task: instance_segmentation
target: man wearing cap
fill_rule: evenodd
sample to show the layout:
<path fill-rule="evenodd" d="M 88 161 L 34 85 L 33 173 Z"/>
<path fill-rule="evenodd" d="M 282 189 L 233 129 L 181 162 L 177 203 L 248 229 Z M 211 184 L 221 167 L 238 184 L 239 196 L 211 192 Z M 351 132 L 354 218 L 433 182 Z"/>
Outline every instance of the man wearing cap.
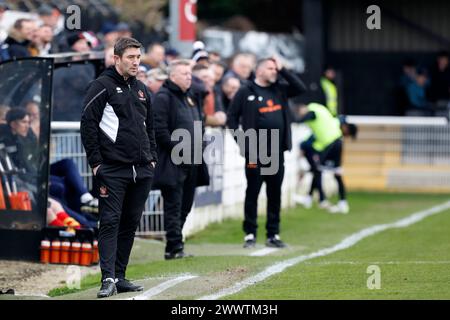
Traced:
<path fill-rule="evenodd" d="M 67 37 L 67 43 L 71 51 L 83 53 L 84 52 L 88 52 L 92 49 L 91 48 L 90 44 L 82 32 L 76 32 Z"/>

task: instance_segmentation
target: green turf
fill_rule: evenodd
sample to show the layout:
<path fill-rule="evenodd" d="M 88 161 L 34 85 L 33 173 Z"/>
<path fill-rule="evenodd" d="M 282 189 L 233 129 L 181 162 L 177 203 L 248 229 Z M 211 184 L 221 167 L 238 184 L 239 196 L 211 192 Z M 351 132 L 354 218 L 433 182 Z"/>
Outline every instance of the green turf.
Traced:
<path fill-rule="evenodd" d="M 252 299 L 256 297 L 260 299 L 450 299 L 450 275 L 448 271 L 450 266 L 450 234 L 447 229 L 450 224 L 450 209 L 438 215 L 429 217 L 422 221 L 407 228 L 388 230 L 363 240 L 353 247 L 322 258 L 318 258 L 298 264 L 271 278 L 234 295 L 228 296 L 227 299 Z M 367 273 L 368 267 L 373 265 L 378 266 L 381 273 L 380 289 L 368 289 L 367 282 L 372 273 Z"/>
<path fill-rule="evenodd" d="M 187 283 L 168 292 L 167 298 L 190 299 L 213 293 L 218 289 L 227 287 L 240 280 L 255 274 L 275 262 L 334 245 L 350 234 L 372 225 L 393 222 L 414 212 L 428 208 L 449 200 L 447 195 L 364 193 L 350 193 L 349 200 L 351 211 L 349 215 L 331 215 L 316 208 L 309 210 L 295 208 L 283 211 L 281 221 L 281 237 L 289 244 L 289 248 L 268 256 L 260 257 L 248 257 L 248 251 L 242 248 L 243 235 L 241 219 L 227 220 L 222 223 L 213 225 L 189 238 L 186 243 L 186 250 L 195 254 L 194 258 L 172 261 L 163 261 L 163 244 L 153 241 L 136 241 L 126 276 L 131 279 L 142 279 L 152 277 L 170 277 L 188 273 L 200 276 L 195 282 Z M 363 241 L 354 247 L 322 259 L 315 259 L 288 269 L 290 271 L 275 276 L 232 297 L 239 299 L 286 299 L 369 298 L 384 297 L 389 279 L 389 270 L 398 270 L 396 265 L 382 265 L 382 290 L 368 290 L 365 285 L 368 276 L 365 272 L 368 263 L 376 260 L 382 262 L 388 256 L 381 256 L 377 259 L 367 250 L 384 249 L 388 243 L 372 240 L 392 234 L 398 231 L 387 231 Z M 423 241 L 423 246 L 415 249 L 409 246 L 411 240 L 407 234 L 393 242 L 404 247 L 402 251 L 405 260 L 417 261 L 418 252 L 432 254 L 431 248 L 435 245 L 434 230 L 423 239 L 417 235 L 416 243 Z M 81 285 L 82 290 L 98 286 L 100 277 L 96 274 L 84 278 Z M 265 239 L 264 229 L 265 219 L 262 215 L 259 219 L 260 230 L 257 242 L 262 249 Z M 327 259 L 338 255 L 342 255 L 335 261 L 351 261 L 356 264 L 322 264 Z M 372 248 L 363 247 L 360 253 L 347 257 L 347 253 L 351 253 L 365 243 L 372 243 Z M 436 269 L 430 277 L 441 274 L 446 265 L 432 265 Z M 66 288 L 51 291 L 53 296 L 69 293 Z M 401 231 L 406 232 L 425 225 L 425 221 Z M 393 248 L 391 261 L 398 261 L 400 256 Z M 434 281 L 430 278 L 424 278 L 419 281 L 432 285 Z M 358 264 L 360 260 L 359 255 L 367 251 L 366 260 L 361 260 L 363 264 Z M 320 285 L 324 279 L 330 283 L 331 289 Z M 420 273 L 419 266 L 405 266 Z M 393 293 L 385 298 L 401 297 Z M 445 239 L 436 238 L 445 244 Z M 445 259 L 441 256 L 437 259 Z M 313 264 L 317 262 L 319 267 Z"/>

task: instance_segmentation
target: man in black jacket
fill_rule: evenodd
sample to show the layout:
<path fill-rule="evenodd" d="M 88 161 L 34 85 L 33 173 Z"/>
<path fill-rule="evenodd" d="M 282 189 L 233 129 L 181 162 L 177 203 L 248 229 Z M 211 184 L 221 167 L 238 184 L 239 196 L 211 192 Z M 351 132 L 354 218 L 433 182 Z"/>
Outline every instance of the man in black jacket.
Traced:
<path fill-rule="evenodd" d="M 101 76 L 90 84 L 84 102 L 84 108 L 81 121 L 81 136 L 89 163 L 98 182 L 100 195 L 99 202 L 100 221 L 99 238 L 100 265 L 102 273 L 102 285 L 97 297 L 107 297 L 117 292 L 140 291 L 142 287 L 134 285 L 125 279 L 125 273 L 134 239 L 135 233 L 143 211 L 145 202 L 151 189 L 154 170 L 157 161 L 156 146 L 153 127 L 153 114 L 150 99 L 150 94 L 144 84 L 136 79 L 141 55 L 141 45 L 137 40 L 130 38 L 120 38 L 114 46 L 114 57 L 115 65 L 106 69 Z"/>
<path fill-rule="evenodd" d="M 256 76 L 254 81 L 249 81 L 240 88 L 231 103 L 228 112 L 228 128 L 237 130 L 241 119 L 242 123 L 242 128 L 246 134 L 250 131 L 257 130 L 256 136 L 258 140 L 253 142 L 245 141 L 245 150 L 246 166 L 245 170 L 247 181 L 244 210 L 245 217 L 243 225 L 244 232 L 246 233 L 244 247 L 254 247 L 256 243 L 257 219 L 257 201 L 262 183 L 266 182 L 267 196 L 267 222 L 266 226 L 267 246 L 280 248 L 285 247 L 279 236 L 280 211 L 281 203 L 281 189 L 284 173 L 284 159 L 283 152 L 292 148 L 291 134 L 291 115 L 287 99 L 299 95 L 305 91 L 305 87 L 301 80 L 293 74 L 284 69 L 278 59 L 272 58 L 259 60 L 256 67 Z M 279 73 L 288 83 L 282 83 L 277 80 Z M 270 161 L 264 159 L 267 155 Z"/>
<path fill-rule="evenodd" d="M 196 186 L 209 185 L 209 177 L 207 167 L 202 157 L 204 124 L 198 97 L 190 91 L 192 80 L 192 74 L 190 62 L 186 60 L 175 60 L 170 64 L 168 69 L 169 77 L 155 96 L 153 101 L 155 112 L 155 134 L 158 147 L 158 155 L 159 161 L 155 171 L 154 188 L 160 188 L 164 201 L 164 224 L 166 232 L 166 238 L 165 259 L 175 259 L 185 257 L 184 246 L 182 231 L 187 216 L 192 208 Z M 181 142 L 172 139 L 175 131 L 184 133 Z"/>

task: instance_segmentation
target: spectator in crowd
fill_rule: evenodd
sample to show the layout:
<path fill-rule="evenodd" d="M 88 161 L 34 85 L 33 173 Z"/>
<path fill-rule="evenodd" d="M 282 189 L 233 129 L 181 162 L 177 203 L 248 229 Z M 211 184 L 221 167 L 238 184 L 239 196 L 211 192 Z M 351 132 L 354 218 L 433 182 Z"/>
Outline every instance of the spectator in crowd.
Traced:
<path fill-rule="evenodd" d="M 241 122 L 244 133 L 248 130 L 258 130 L 256 134 L 257 141 L 246 141 L 245 150 L 245 173 L 247 181 L 247 187 L 245 196 L 243 229 L 245 233 L 244 242 L 244 247 L 249 248 L 256 246 L 257 228 L 257 201 L 262 184 L 266 183 L 267 202 L 266 245 L 270 247 L 276 247 L 281 248 L 286 246 L 279 236 L 280 230 L 281 188 L 284 176 L 284 151 L 290 150 L 292 146 L 291 129 L 292 116 L 289 107 L 288 98 L 297 96 L 306 91 L 306 87 L 296 75 L 284 68 L 278 58 L 272 57 L 258 61 L 255 72 L 255 80 L 243 84 L 233 99 L 227 112 L 229 129 L 237 130 Z M 269 163 L 263 160 L 259 151 L 261 148 L 265 149 L 267 155 L 270 159 Z M 279 82 L 278 75 L 282 76 L 287 83 Z M 273 134 L 278 140 L 270 140 Z M 263 132 L 259 129 L 267 129 Z"/>
<path fill-rule="evenodd" d="M 0 43 L 4 41 L 7 37 L 8 35 L 7 31 L 4 27 L 2 23 L 3 21 L 3 16 L 6 11 L 9 10 L 9 7 L 5 0 L 0 0 Z"/>
<path fill-rule="evenodd" d="M 164 69 L 166 68 L 165 63 L 165 48 L 159 43 L 154 43 L 150 45 L 149 45 L 147 50 L 147 54 L 143 56 L 141 65 L 142 64 L 143 64 L 150 68 L 160 68 Z"/>
<path fill-rule="evenodd" d="M 118 33 L 118 37 L 120 38 L 125 37 L 132 37 L 132 33 L 130 29 L 128 24 L 123 22 L 121 22 L 117 24 L 116 28 L 115 28 Z"/>
<path fill-rule="evenodd" d="M 114 45 L 120 37 L 118 32 L 117 27 L 114 23 L 109 22 L 105 22 L 102 28 L 103 38 L 103 44 L 105 48 L 115 47 L 114 46 Z"/>
<path fill-rule="evenodd" d="M 47 54 L 53 53 L 54 48 L 53 47 L 53 31 L 50 25 L 47 25 L 43 24 L 37 29 L 36 45 L 39 51 L 39 56 L 49 55 Z"/>
<path fill-rule="evenodd" d="M 155 136 L 158 148 L 158 163 L 155 170 L 154 187 L 161 190 L 164 201 L 164 224 L 166 235 L 165 259 L 169 260 L 186 257 L 182 232 L 184 224 L 193 204 L 196 186 L 209 185 L 208 169 L 204 160 L 198 165 L 194 163 L 194 157 L 198 152 L 203 153 L 194 146 L 203 145 L 202 140 L 203 133 L 200 137 L 194 134 L 195 123 L 202 123 L 202 133 L 203 125 L 201 108 L 197 99 L 192 97 L 190 89 L 192 80 L 190 62 L 186 60 L 175 60 L 169 65 L 168 70 L 169 77 L 154 97 Z M 172 141 L 171 136 L 176 129 L 186 129 L 190 134 L 190 144 L 185 141 L 184 137 L 182 142 Z M 184 143 L 184 147 L 182 163 L 174 164 L 172 154 L 177 143 Z M 190 157 L 185 150 L 190 150 Z"/>
<path fill-rule="evenodd" d="M 34 134 L 37 138 L 39 141 L 40 129 L 40 109 L 38 104 L 34 101 L 30 101 L 25 104 L 25 108 L 26 112 L 29 117 L 30 121 L 30 128 Z"/>
<path fill-rule="evenodd" d="M 429 84 L 427 74 L 425 69 L 421 68 L 417 70 L 415 78 L 413 82 L 410 82 L 406 88 L 406 93 L 408 98 L 409 104 L 409 111 L 413 111 L 415 115 L 431 116 L 434 115 L 433 108 L 431 104 L 428 100 L 426 95 L 426 91 Z"/>
<path fill-rule="evenodd" d="M 28 48 L 32 39 L 33 35 L 33 28 L 34 24 L 32 20 L 23 18 L 15 21 L 12 27 L 6 40 L 5 39 L 5 44 L 8 45 L 8 52 L 11 59 L 16 58 L 28 57 L 31 56 Z"/>
<path fill-rule="evenodd" d="M 147 83 L 147 73 L 149 70 L 146 66 L 142 65 L 141 64 L 138 68 L 138 72 L 136 78 L 145 84 Z"/>
<path fill-rule="evenodd" d="M 108 47 L 104 49 L 105 59 L 105 67 L 113 66 L 114 64 L 114 47 L 112 46 L 113 47 Z"/>
<path fill-rule="evenodd" d="M 38 9 L 38 13 L 39 17 L 43 24 L 50 27 L 52 31 L 51 50 L 52 51 L 48 53 L 55 53 L 68 51 L 67 42 L 66 38 L 68 34 L 64 27 L 65 21 L 64 17 L 61 13 L 58 8 L 51 6 L 47 4 L 42 4 Z M 48 31 L 46 31 L 47 36 L 48 38 Z"/>
<path fill-rule="evenodd" d="M 193 45 L 193 50 L 192 57 L 191 59 L 198 65 L 203 65 L 207 67 L 209 66 L 209 55 L 207 51 L 205 50 L 205 46 L 203 42 L 199 41 L 195 41 Z"/>
<path fill-rule="evenodd" d="M 6 115 L 11 108 L 10 107 L 6 105 L 1 105 L 0 103 L 0 125 L 5 125 L 7 124 L 6 119 Z"/>
<path fill-rule="evenodd" d="M 239 89 L 241 85 L 239 78 L 231 76 L 228 76 L 223 78 L 221 88 L 222 92 L 223 104 L 224 110 L 228 111 L 231 100 L 232 100 Z"/>
<path fill-rule="evenodd" d="M 430 73 L 430 77 L 429 96 L 431 101 L 438 104 L 440 106 L 445 106 L 449 103 L 450 97 L 450 77 L 449 54 L 447 51 L 440 51 L 437 56 L 435 64 L 432 67 Z"/>
<path fill-rule="evenodd" d="M 34 57 L 39 55 L 39 50 L 38 46 L 39 42 L 39 36 L 38 32 L 39 28 L 39 24 L 37 20 L 33 20 L 31 21 L 32 29 L 32 35 L 31 40 L 28 46 L 28 50 L 30 54 L 30 56 Z"/>
<path fill-rule="evenodd" d="M 233 58 L 230 65 L 230 70 L 228 70 L 224 77 L 232 76 L 237 78 L 243 83 L 248 80 L 251 80 L 252 71 L 255 65 L 255 59 L 254 55 L 245 53 L 237 53 Z"/>
<path fill-rule="evenodd" d="M 202 106 L 205 117 L 205 125 L 214 127 L 223 126 L 226 124 L 226 115 L 223 110 L 222 101 L 221 97 L 220 92 L 215 91 L 215 76 L 213 70 L 202 64 L 197 64 L 193 69 L 193 75 L 200 79 L 203 84 L 206 91 L 203 97 L 200 101 Z"/>
<path fill-rule="evenodd" d="M 215 84 L 216 85 L 220 87 L 222 79 L 224 75 L 226 69 L 226 65 L 223 63 L 219 61 L 220 62 L 211 62 L 209 68 L 213 71 Z"/>
<path fill-rule="evenodd" d="M 67 37 L 67 42 L 70 49 L 72 51 L 81 53 L 88 52 L 92 49 L 91 48 L 90 44 L 84 35 L 83 32 L 75 32 Z"/>
<path fill-rule="evenodd" d="M 322 77 L 320 79 L 320 85 L 322 96 L 321 102 L 328 108 L 331 114 L 336 118 L 338 114 L 338 89 L 336 85 L 336 72 L 333 66 L 325 66 Z"/>
<path fill-rule="evenodd" d="M 164 81 L 168 79 L 166 72 L 159 68 L 155 68 L 150 70 L 147 73 L 147 86 L 150 90 L 153 95 L 160 89 L 164 82 Z"/>
<path fill-rule="evenodd" d="M 211 51 L 210 53 L 209 51 L 209 59 L 210 63 L 220 63 L 222 60 L 220 53 L 215 51 Z"/>
<path fill-rule="evenodd" d="M 400 80 L 400 85 L 406 90 L 409 84 L 415 82 L 416 75 L 417 69 L 417 65 L 415 61 L 411 59 L 406 59 L 408 60 L 405 60 L 402 66 L 402 74 Z"/>
<path fill-rule="evenodd" d="M 180 55 L 178 51 L 176 49 L 172 48 L 167 48 L 169 49 L 165 50 L 165 64 L 168 65 L 174 60 L 178 59 Z"/>

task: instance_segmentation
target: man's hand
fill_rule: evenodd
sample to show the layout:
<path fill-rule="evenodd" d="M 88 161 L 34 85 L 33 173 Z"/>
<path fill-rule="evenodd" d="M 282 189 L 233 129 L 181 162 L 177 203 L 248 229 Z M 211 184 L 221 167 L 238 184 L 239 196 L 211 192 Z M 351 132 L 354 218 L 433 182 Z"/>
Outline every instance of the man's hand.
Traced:
<path fill-rule="evenodd" d="M 93 168 L 93 173 L 95 177 L 96 175 L 98 170 L 101 165 L 101 164 Z"/>
<path fill-rule="evenodd" d="M 271 58 L 275 61 L 276 67 L 279 72 L 283 67 L 284 67 L 282 62 L 280 58 L 276 55 L 273 55 Z"/>

